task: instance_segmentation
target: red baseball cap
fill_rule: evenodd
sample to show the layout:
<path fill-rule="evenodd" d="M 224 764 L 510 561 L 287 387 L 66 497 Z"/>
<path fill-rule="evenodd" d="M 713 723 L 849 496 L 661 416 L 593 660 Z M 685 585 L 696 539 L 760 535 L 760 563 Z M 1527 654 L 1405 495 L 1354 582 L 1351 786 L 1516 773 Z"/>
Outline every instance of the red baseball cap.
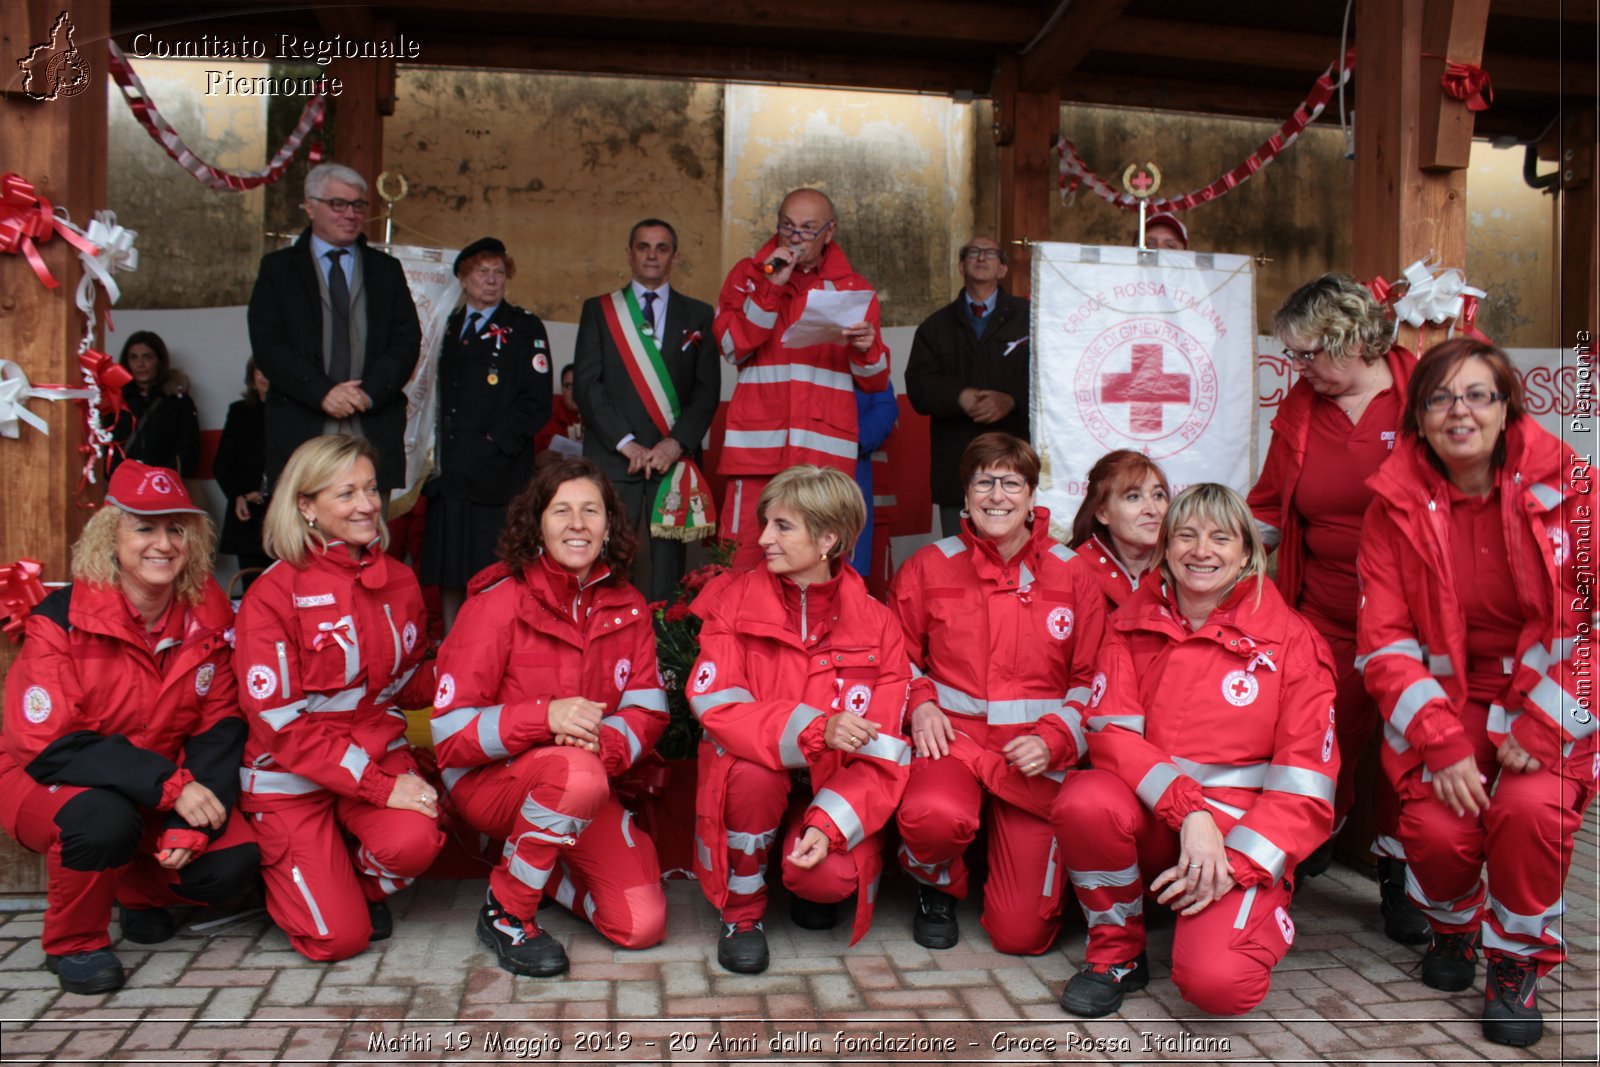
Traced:
<path fill-rule="evenodd" d="M 1189 239 L 1186 226 L 1176 215 L 1169 212 L 1159 212 L 1148 217 L 1146 221 L 1146 230 L 1158 225 L 1168 226 L 1176 232 L 1183 242 L 1185 249 L 1188 249 Z"/>
<path fill-rule="evenodd" d="M 132 514 L 151 515 L 178 513 L 206 514 L 193 503 L 181 477 L 172 469 L 151 466 L 132 460 L 126 460 L 112 473 L 107 489 L 106 502 Z"/>

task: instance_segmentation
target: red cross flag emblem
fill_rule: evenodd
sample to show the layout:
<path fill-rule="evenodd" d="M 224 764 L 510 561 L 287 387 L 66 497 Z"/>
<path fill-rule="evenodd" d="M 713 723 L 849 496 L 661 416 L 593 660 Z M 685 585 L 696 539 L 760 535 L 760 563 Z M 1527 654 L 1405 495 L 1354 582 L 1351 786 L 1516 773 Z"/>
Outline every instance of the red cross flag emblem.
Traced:
<path fill-rule="evenodd" d="M 716 667 L 713 661 L 704 661 L 696 672 L 693 682 L 694 692 L 703 693 L 708 690 L 714 680 L 716 672 Z"/>
<path fill-rule="evenodd" d="M 846 693 L 843 703 L 846 710 L 858 716 L 864 715 L 870 704 L 872 696 L 871 690 L 865 684 L 858 684 L 851 687 Z"/>
<path fill-rule="evenodd" d="M 1197 338 L 1170 322 L 1152 318 L 1131 318 L 1109 327 L 1088 343 L 1074 378 L 1074 389 L 1086 429 L 1097 441 L 1111 449 L 1134 449 L 1159 460 L 1182 451 L 1201 438 L 1218 406 L 1219 380 L 1211 356 Z"/>
<path fill-rule="evenodd" d="M 1233 670 L 1225 676 L 1222 683 L 1222 692 L 1226 700 L 1234 706 L 1245 706 L 1254 702 L 1259 692 L 1259 684 L 1253 675 L 1243 670 Z"/>

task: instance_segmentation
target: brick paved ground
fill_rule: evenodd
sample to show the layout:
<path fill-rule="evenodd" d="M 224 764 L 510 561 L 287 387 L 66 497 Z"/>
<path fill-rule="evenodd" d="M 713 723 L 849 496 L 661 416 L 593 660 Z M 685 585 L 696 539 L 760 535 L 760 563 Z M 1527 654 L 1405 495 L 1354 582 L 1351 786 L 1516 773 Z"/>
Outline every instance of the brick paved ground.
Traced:
<path fill-rule="evenodd" d="M 728 975 L 714 964 L 715 918 L 692 882 L 670 882 L 669 941 L 646 952 L 621 952 L 557 909 L 542 913 L 550 929 L 570 947 L 572 974 L 558 982 L 515 978 L 498 969 L 473 937 L 484 881 L 429 881 L 397 897 L 395 938 L 339 965 L 312 965 L 291 952 L 283 935 L 258 917 L 200 934 L 188 929 L 166 946 L 118 948 L 131 976 L 124 991 L 100 998 L 62 994 L 42 965 L 39 912 L 0 914 L 0 1060 L 19 1063 L 518 1063 L 551 1061 L 601 1063 L 1030 1063 L 1078 1060 L 1319 1063 L 1437 1063 L 1534 1060 L 1597 1061 L 1597 876 L 1600 862 L 1593 812 L 1578 840 L 1564 930 L 1573 955 L 1543 986 L 1546 1038 L 1529 1053 L 1488 1045 L 1477 1033 L 1481 985 L 1449 997 L 1425 988 L 1411 973 L 1420 953 L 1375 934 L 1375 886 L 1341 866 L 1313 882 L 1295 904 L 1299 935 L 1263 1006 L 1242 1021 L 1196 1016 L 1168 983 L 1171 929 L 1152 934 L 1152 989 L 1128 1000 L 1122 1015 L 1093 1023 L 1067 1022 L 1055 999 L 1082 952 L 1082 923 L 1069 925 L 1060 948 L 1033 960 L 996 954 L 966 906 L 960 947 L 938 954 L 919 947 L 908 936 L 914 892 L 888 876 L 875 928 L 852 949 L 843 930 L 812 934 L 790 928 L 780 896 L 770 923 L 773 966 L 759 978 Z M 950 1049 L 882 1052 L 869 1043 L 879 1034 L 945 1043 Z M 854 1044 L 836 1052 L 835 1034 Z"/>

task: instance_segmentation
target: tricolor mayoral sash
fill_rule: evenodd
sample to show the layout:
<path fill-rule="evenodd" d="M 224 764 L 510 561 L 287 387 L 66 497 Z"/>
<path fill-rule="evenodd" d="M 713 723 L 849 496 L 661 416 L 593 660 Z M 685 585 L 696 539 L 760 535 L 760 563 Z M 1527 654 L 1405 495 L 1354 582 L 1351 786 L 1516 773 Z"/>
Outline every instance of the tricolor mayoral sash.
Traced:
<path fill-rule="evenodd" d="M 664 438 L 680 417 L 680 402 L 654 333 L 645 323 L 631 285 L 610 294 L 601 304 L 607 326 L 637 393 L 651 419 Z M 679 460 L 663 477 L 651 510 L 650 531 L 653 536 L 685 541 L 697 540 L 714 534 L 716 527 L 715 507 L 703 473 L 687 458 Z"/>

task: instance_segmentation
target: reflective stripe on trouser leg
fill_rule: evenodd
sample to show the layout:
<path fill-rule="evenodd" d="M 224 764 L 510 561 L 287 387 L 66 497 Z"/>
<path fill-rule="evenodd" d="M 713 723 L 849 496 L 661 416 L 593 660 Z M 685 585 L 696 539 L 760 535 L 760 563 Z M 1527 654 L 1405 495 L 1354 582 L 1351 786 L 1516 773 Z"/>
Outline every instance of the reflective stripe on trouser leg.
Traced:
<path fill-rule="evenodd" d="M 903 843 L 898 851 L 899 863 L 917 882 L 937 887 L 961 900 L 968 896 L 968 868 L 963 854 L 977 834 L 985 797 L 984 789 L 968 767 L 952 756 L 938 760 L 914 759 L 904 795 L 894 817 Z"/>
<path fill-rule="evenodd" d="M 1059 849 L 1050 822 L 996 797 L 987 806 L 989 875 L 985 884 L 981 922 L 997 951 L 1020 955 L 1035 955 L 1045 952 L 1055 940 L 1060 924 L 1062 881 Z"/>
<path fill-rule="evenodd" d="M 762 919 L 767 903 L 766 877 L 769 854 L 777 840 L 791 784 L 790 773 L 771 770 L 737 758 L 729 769 L 723 819 L 726 836 L 724 842 L 707 842 L 710 847 L 723 847 L 726 851 L 728 870 L 727 899 L 722 912 L 723 920 L 731 922 Z"/>
<path fill-rule="evenodd" d="M 574 847 L 563 851 L 557 864 L 554 894 L 559 904 L 588 919 L 605 938 L 622 947 L 641 950 L 659 942 L 665 934 L 666 907 L 655 843 L 614 796 L 606 800 Z"/>
<path fill-rule="evenodd" d="M 1563 891 L 1572 861 L 1574 836 L 1596 789 L 1593 783 L 1542 770 L 1533 773 L 1501 776 L 1485 816 L 1487 867 L 1487 903 L 1483 917 L 1483 948 L 1534 958 L 1542 975 L 1566 958 L 1560 918 L 1564 911 Z"/>
<path fill-rule="evenodd" d="M 1146 946 L 1140 854 L 1176 854 L 1176 835 L 1155 821 L 1132 790 L 1121 779 L 1105 771 L 1089 770 L 1071 775 L 1055 799 L 1050 820 L 1060 847 L 1060 859 L 1089 927 L 1087 960 L 1099 964 L 1121 964 L 1138 955 Z"/>

